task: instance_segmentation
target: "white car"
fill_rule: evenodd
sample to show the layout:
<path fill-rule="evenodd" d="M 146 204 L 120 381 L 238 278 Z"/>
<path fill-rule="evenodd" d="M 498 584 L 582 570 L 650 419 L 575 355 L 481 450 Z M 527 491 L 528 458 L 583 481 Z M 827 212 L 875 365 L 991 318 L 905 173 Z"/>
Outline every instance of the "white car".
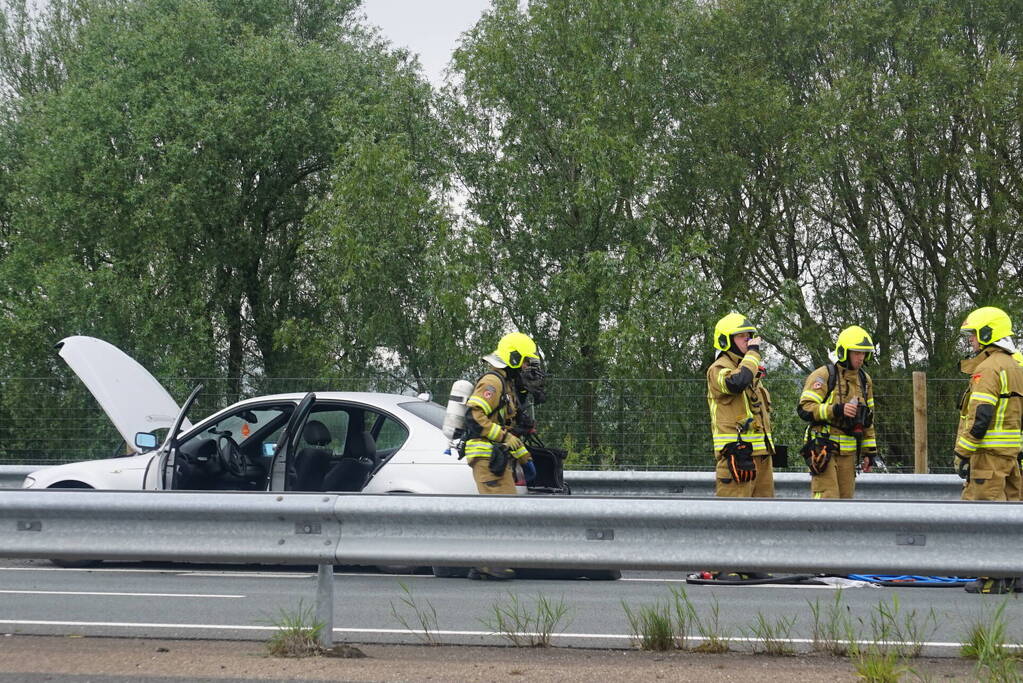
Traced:
<path fill-rule="evenodd" d="M 89 389 L 126 442 L 135 446 L 135 455 L 48 467 L 27 475 L 22 488 L 74 488 L 120 490 L 165 490 L 341 492 L 451 494 L 477 494 L 477 488 L 470 468 L 456 457 L 441 429 L 446 408 L 422 398 L 383 393 L 327 392 L 269 395 L 240 401 L 192 425 L 185 417 L 201 388 L 197 387 L 180 409 L 162 385 L 141 365 L 109 343 L 92 337 L 72 336 L 58 343 L 59 353 Z M 532 489 L 539 493 L 567 492 L 560 478 L 560 465 L 549 464 Z M 543 576 L 617 579 L 619 570 L 543 571 Z M 434 567 L 436 576 L 464 576 L 467 568 Z M 86 566 L 94 562 L 52 560 L 62 566 Z M 380 567 L 386 571 L 408 572 L 416 567 Z M 162 442 L 155 432 L 167 430 Z M 528 492 L 526 486 L 518 486 L 519 494 Z"/>
<path fill-rule="evenodd" d="M 127 490 L 344 491 L 473 494 L 477 492 L 470 468 L 453 454 L 441 430 L 445 408 L 422 398 L 382 393 L 336 392 L 269 395 L 241 401 L 191 425 L 185 416 L 199 389 L 179 408 L 167 392 L 142 366 L 106 341 L 75 335 L 59 343 L 59 354 L 85 383 L 127 443 L 134 444 L 136 455 L 55 466 L 33 472 L 24 481 L 23 488 L 85 488 Z M 161 444 L 154 432 L 169 429 Z"/>

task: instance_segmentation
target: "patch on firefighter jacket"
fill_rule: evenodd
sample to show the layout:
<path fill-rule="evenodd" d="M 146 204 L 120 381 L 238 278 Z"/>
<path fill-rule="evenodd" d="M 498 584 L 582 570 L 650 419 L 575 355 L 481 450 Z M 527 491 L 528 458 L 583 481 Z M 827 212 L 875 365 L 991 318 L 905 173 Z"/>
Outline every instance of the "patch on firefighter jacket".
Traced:
<path fill-rule="evenodd" d="M 980 373 L 976 373 L 972 375 L 971 380 L 974 384 L 979 382 L 981 378 L 981 374 Z"/>
<path fill-rule="evenodd" d="M 813 390 L 817 390 L 823 388 L 824 385 L 822 380 L 818 379 L 814 382 L 814 383 L 812 387 Z"/>
<path fill-rule="evenodd" d="M 496 394 L 496 388 L 490 385 L 486 385 L 482 393 L 482 397 L 489 402 L 491 401 Z"/>

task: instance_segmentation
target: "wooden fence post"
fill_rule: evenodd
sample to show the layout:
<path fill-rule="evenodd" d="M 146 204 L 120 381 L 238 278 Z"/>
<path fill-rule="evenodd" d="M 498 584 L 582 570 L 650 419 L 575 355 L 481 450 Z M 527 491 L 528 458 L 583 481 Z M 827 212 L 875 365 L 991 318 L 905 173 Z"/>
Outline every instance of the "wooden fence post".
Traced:
<path fill-rule="evenodd" d="M 914 433 L 914 473 L 919 474 L 928 474 L 928 432 L 926 372 L 916 371 L 913 374 Z"/>

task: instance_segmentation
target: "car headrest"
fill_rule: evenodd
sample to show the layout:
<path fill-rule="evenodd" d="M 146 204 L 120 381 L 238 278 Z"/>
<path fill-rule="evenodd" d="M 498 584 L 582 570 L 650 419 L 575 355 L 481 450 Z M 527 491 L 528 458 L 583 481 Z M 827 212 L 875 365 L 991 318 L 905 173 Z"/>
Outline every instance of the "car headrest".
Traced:
<path fill-rule="evenodd" d="M 303 438 L 306 443 L 315 446 L 324 446 L 330 443 L 332 439 L 330 432 L 324 424 L 316 420 L 309 420 L 306 425 L 303 432 Z"/>
<path fill-rule="evenodd" d="M 352 437 L 350 443 L 346 444 L 346 451 L 345 456 L 355 458 L 375 458 L 376 448 L 375 441 L 370 433 L 366 432 L 362 432 Z"/>

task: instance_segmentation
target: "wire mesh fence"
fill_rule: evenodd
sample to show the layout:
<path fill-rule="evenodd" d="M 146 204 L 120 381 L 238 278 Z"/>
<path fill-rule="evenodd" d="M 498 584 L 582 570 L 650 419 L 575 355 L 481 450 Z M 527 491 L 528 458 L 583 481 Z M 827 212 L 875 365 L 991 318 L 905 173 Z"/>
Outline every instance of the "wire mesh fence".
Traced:
<path fill-rule="evenodd" d="M 547 444 L 568 449 L 570 468 L 705 470 L 713 466 L 705 380 L 701 378 L 661 380 L 639 379 L 551 379 L 548 400 L 534 410 L 540 435 Z M 0 378 L 0 464 L 51 464 L 109 457 L 126 452 L 126 445 L 91 395 L 71 373 L 51 378 Z M 264 378 L 244 381 L 228 378 L 165 378 L 160 381 L 180 403 L 197 383 L 205 386 L 190 414 L 193 422 L 240 399 L 267 394 L 312 391 L 377 391 L 411 394 L 426 390 L 440 403 L 445 403 L 453 378 L 439 378 L 413 383 L 402 378 Z M 892 471 L 912 471 L 914 458 L 913 381 L 909 377 L 875 380 L 876 424 L 879 449 Z M 963 379 L 927 379 L 929 465 L 932 472 L 948 472 L 958 417 L 958 397 L 966 385 Z M 805 470 L 797 455 L 805 425 L 794 411 L 805 378 L 777 375 L 765 380 L 770 391 L 774 441 L 790 447 L 790 470 Z"/>

